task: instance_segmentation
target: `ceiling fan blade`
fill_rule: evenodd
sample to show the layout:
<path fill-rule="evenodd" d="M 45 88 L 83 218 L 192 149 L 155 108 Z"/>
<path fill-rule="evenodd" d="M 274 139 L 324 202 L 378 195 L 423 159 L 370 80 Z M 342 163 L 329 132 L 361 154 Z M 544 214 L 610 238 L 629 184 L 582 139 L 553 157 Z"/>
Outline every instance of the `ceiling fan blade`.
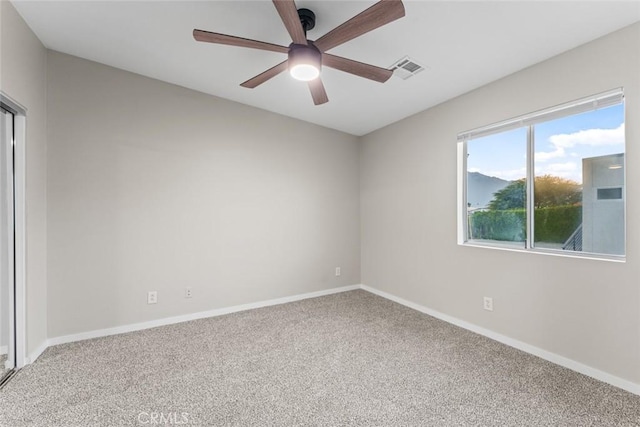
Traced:
<path fill-rule="evenodd" d="M 279 74 L 287 69 L 287 59 L 285 61 L 277 65 L 254 77 L 242 83 L 240 86 L 248 88 L 254 88 L 272 78 Z"/>
<path fill-rule="evenodd" d="M 323 52 L 344 43 L 370 31 L 389 23 L 402 17 L 405 15 L 405 10 L 401 0 L 382 0 L 372 6 L 329 32 L 313 43 Z"/>
<path fill-rule="evenodd" d="M 393 75 L 393 71 L 372 65 L 325 53 L 322 56 L 322 65 L 358 76 L 379 82 L 384 83 Z"/>
<path fill-rule="evenodd" d="M 282 20 L 294 43 L 297 44 L 307 45 L 307 41 L 294 0 L 272 0 Z"/>
<path fill-rule="evenodd" d="M 288 47 L 281 46 L 265 42 L 228 35 L 200 30 L 194 28 L 193 33 L 194 39 L 198 41 L 212 43 L 243 47 L 270 51 L 284 53 L 288 53 Z"/>
<path fill-rule="evenodd" d="M 309 87 L 312 95 L 313 100 L 315 105 L 320 105 L 328 102 L 328 98 L 324 86 L 320 77 L 317 78 L 308 82 Z"/>

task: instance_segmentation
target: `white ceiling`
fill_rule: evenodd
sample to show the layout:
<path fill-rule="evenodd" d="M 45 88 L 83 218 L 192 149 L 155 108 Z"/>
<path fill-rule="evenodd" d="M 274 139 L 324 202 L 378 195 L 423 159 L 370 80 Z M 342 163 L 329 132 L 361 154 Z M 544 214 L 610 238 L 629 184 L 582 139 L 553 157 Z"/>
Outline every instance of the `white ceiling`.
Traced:
<path fill-rule="evenodd" d="M 324 69 L 322 76 L 330 102 L 320 106 L 314 106 L 306 83 L 296 81 L 283 73 L 255 89 L 242 88 L 238 84 L 286 59 L 284 54 L 197 42 L 191 37 L 194 28 L 287 45 L 290 39 L 271 1 L 14 1 L 13 4 L 47 48 L 77 56 L 154 78 L 356 135 L 362 135 L 640 20 L 640 1 L 404 1 L 407 16 L 329 51 L 334 54 L 384 67 L 407 54 L 429 68 L 406 81 L 396 77 L 382 84 L 330 69 Z M 317 16 L 316 26 L 307 36 L 314 40 L 376 2 L 370 1 L 297 0 L 297 6 L 312 9 Z"/>

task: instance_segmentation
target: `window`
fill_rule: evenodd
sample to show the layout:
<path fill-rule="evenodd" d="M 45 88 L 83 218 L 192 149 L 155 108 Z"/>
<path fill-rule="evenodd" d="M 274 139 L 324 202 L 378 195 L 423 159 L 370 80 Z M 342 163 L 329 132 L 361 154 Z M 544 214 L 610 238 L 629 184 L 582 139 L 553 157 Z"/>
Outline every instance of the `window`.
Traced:
<path fill-rule="evenodd" d="M 614 259 L 625 255 L 625 135 L 623 94 L 621 89 L 612 91 L 460 134 L 458 138 L 459 150 L 459 243 L 578 255 L 597 255 Z"/>

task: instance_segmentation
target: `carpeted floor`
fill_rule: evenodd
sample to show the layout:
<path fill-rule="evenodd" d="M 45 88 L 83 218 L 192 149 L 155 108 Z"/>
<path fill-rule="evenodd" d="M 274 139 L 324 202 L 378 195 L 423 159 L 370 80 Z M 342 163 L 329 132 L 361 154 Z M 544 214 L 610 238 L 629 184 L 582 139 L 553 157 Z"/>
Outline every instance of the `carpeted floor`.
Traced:
<path fill-rule="evenodd" d="M 7 369 L 5 369 L 5 363 L 7 360 L 7 354 L 1 354 L 0 357 L 0 381 L 4 376 L 5 374 L 9 372 L 9 370 Z"/>
<path fill-rule="evenodd" d="M 640 426 L 640 397 L 631 394 L 363 291 L 356 291 L 121 335 L 51 347 L 33 364 L 22 369 L 0 393 L 0 426 L 106 426 L 131 425 L 255 426 Z"/>

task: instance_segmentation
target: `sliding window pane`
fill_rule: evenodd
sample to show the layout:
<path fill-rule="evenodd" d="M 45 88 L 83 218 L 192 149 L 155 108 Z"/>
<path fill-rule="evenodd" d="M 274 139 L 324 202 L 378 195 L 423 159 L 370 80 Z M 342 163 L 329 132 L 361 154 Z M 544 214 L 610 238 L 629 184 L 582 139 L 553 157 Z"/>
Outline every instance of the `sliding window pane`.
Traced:
<path fill-rule="evenodd" d="M 467 241 L 489 243 L 521 247 L 525 247 L 526 231 L 526 190 L 525 186 L 527 141 L 527 128 L 520 128 L 509 131 L 495 134 L 467 141 Z"/>
<path fill-rule="evenodd" d="M 534 129 L 535 138 L 534 222 L 535 247 L 577 252 L 612 255 L 624 255 L 625 242 L 624 215 L 624 155 L 625 151 L 624 108 L 622 103 L 611 107 L 570 116 L 536 125 Z"/>

